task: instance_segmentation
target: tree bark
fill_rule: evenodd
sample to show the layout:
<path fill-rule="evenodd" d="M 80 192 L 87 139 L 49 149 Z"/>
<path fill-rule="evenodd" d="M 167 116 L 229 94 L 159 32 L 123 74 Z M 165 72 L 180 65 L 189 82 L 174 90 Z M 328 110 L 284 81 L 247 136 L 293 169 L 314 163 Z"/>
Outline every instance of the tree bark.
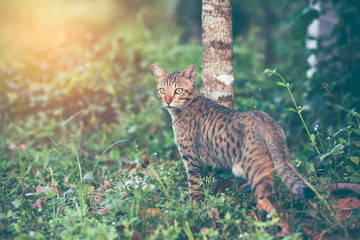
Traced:
<path fill-rule="evenodd" d="M 202 36 L 203 55 L 202 64 L 202 71 L 201 92 L 207 97 L 226 107 L 233 108 L 234 93 L 233 88 L 234 79 L 233 74 L 233 47 L 232 24 L 232 7 L 231 0 L 202 0 L 202 27 L 203 31 Z"/>

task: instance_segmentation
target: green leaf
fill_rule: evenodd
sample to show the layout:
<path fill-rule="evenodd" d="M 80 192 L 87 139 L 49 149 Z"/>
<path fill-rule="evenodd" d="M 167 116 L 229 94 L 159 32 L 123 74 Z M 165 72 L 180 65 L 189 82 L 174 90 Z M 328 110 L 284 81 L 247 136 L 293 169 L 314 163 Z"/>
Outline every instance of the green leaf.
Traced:
<path fill-rule="evenodd" d="M 7 218 L 9 218 L 13 216 L 13 211 L 10 209 L 7 213 Z"/>
<path fill-rule="evenodd" d="M 326 158 L 327 156 L 331 155 L 331 153 L 327 153 L 325 154 L 320 157 L 320 160 L 322 160 Z"/>
<path fill-rule="evenodd" d="M 283 82 L 276 82 L 276 84 L 280 86 L 287 87 L 287 85 Z"/>
<path fill-rule="evenodd" d="M 341 143 L 337 145 L 329 152 L 332 154 L 339 154 L 343 153 L 344 145 Z"/>
<path fill-rule="evenodd" d="M 311 142 L 314 142 L 315 140 L 315 134 L 311 134 L 310 137 Z"/>
<path fill-rule="evenodd" d="M 301 111 L 302 111 L 308 107 L 307 105 L 303 106 L 302 106 L 300 110 Z"/>
<path fill-rule="evenodd" d="M 47 197 L 50 199 L 56 197 L 56 193 L 51 189 L 53 188 L 45 188 L 45 189 L 47 193 Z"/>
<path fill-rule="evenodd" d="M 225 217 L 226 220 L 230 220 L 231 218 L 231 214 L 228 212 L 226 212 Z"/>
<path fill-rule="evenodd" d="M 85 174 L 83 178 L 83 180 L 93 180 L 93 176 L 92 172 L 89 172 Z"/>
<path fill-rule="evenodd" d="M 343 129 L 341 129 L 332 136 L 334 137 L 343 131 L 345 130 Z"/>
<path fill-rule="evenodd" d="M 109 94 L 110 93 L 111 95 L 115 95 L 116 93 L 115 88 L 111 85 L 106 85 L 105 87 Z"/>
<path fill-rule="evenodd" d="M 0 220 L 6 219 L 7 216 L 3 213 L 0 213 Z"/>
<path fill-rule="evenodd" d="M 21 204 L 20 201 L 21 200 L 16 199 L 12 201 L 12 205 L 16 208 L 19 208 Z"/>
<path fill-rule="evenodd" d="M 341 143 L 345 144 L 346 142 L 347 141 L 343 138 L 339 138 L 338 141 Z"/>
<path fill-rule="evenodd" d="M 360 161 L 360 158 L 355 156 L 356 157 L 351 156 L 350 159 L 352 162 L 358 165 Z"/>
<path fill-rule="evenodd" d="M 277 69 L 276 68 L 273 70 L 269 70 L 268 72 L 269 74 L 269 78 L 270 77 L 275 74 Z"/>
<path fill-rule="evenodd" d="M 291 111 L 297 113 L 298 113 L 294 108 L 290 107 L 290 108 L 283 109 L 286 111 Z"/>

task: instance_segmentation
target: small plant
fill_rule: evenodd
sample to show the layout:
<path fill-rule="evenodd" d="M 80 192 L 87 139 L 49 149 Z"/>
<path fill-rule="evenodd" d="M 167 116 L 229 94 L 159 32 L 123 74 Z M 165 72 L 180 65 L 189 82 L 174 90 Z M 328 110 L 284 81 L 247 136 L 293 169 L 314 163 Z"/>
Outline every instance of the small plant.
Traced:
<path fill-rule="evenodd" d="M 269 76 L 276 75 L 283 81 L 277 83 L 277 85 L 287 88 L 295 108 L 287 108 L 286 111 L 291 111 L 297 113 L 304 127 L 311 142 L 317 153 L 316 161 L 311 164 L 312 169 L 316 171 L 315 175 L 318 175 L 318 182 L 320 185 L 319 191 L 326 190 L 329 183 L 360 182 L 359 173 L 360 168 L 359 161 L 360 152 L 359 148 L 360 130 L 360 114 L 353 110 L 348 110 L 338 106 L 337 107 L 348 112 L 348 126 L 339 130 L 335 133 L 330 135 L 325 138 L 325 134 L 322 133 L 318 124 L 314 127 L 314 132 L 311 133 L 301 114 L 302 110 L 306 108 L 298 106 L 292 93 L 290 88 L 290 84 L 286 82 L 282 76 L 274 70 L 266 70 L 263 72 Z M 347 228 L 340 223 L 344 219 L 340 219 L 332 206 L 338 204 L 325 192 L 320 193 L 311 186 L 323 205 L 316 208 L 318 213 L 317 217 L 319 222 L 327 222 L 323 228 L 333 228 L 337 227 L 345 234 L 350 237 Z M 348 219 L 347 224 L 354 223 L 353 220 Z M 327 213 L 321 212 L 324 207 Z"/>

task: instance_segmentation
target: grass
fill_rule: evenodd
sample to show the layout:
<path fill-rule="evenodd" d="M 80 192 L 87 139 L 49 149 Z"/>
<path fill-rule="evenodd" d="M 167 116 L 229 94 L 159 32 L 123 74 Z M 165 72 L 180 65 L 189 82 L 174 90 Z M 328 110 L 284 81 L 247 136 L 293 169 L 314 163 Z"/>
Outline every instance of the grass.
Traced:
<path fill-rule="evenodd" d="M 67 239 L 71 238 L 82 239 L 143 239 L 274 239 L 277 219 L 267 219 L 262 212 L 257 210 L 251 192 L 244 193 L 235 188 L 216 196 L 205 190 L 206 200 L 199 205 L 191 203 L 188 197 L 189 192 L 186 181 L 185 170 L 180 159 L 163 158 L 170 156 L 165 153 L 155 153 L 149 148 L 140 148 L 136 140 L 115 140 L 113 131 L 120 126 L 109 125 L 107 131 L 95 131 L 87 135 L 82 135 L 82 129 L 75 123 L 65 120 L 66 125 L 60 133 L 55 134 L 57 123 L 44 129 L 35 129 L 31 125 L 24 127 L 13 124 L 7 129 L 10 145 L 4 146 L 1 164 L 1 192 L 2 211 L 0 215 L 2 239 Z M 305 235 L 299 226 L 300 216 L 315 217 L 325 229 L 335 228 L 339 230 L 344 227 L 321 212 L 313 213 L 314 209 L 309 203 L 289 198 L 286 190 L 278 178 L 276 183 L 282 204 L 289 217 L 292 233 L 284 239 L 304 239 Z M 329 178 L 320 179 L 303 171 L 304 176 L 317 186 L 325 185 Z M 340 158 L 345 152 L 329 150 L 322 160 L 332 157 Z M 321 202 L 315 201 L 318 207 L 329 214 L 333 214 Z M 334 134 L 334 145 L 339 141 L 341 133 Z M 358 132 L 358 128 L 353 128 L 346 133 Z M 173 141 L 170 136 L 163 141 Z M 346 139 L 344 146 L 351 145 Z M 34 138 L 34 132 L 40 136 Z"/>

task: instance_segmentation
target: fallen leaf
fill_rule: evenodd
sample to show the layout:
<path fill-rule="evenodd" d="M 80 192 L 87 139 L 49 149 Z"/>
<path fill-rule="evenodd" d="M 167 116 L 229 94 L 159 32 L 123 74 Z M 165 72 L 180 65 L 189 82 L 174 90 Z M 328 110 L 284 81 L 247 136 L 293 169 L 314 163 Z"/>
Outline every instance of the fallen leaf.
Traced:
<path fill-rule="evenodd" d="M 95 191 L 101 193 L 105 192 L 105 190 L 112 187 L 111 184 L 111 182 L 106 180 L 105 179 L 104 184 L 103 184 Z"/>
<path fill-rule="evenodd" d="M 356 198 L 352 197 L 348 198 L 343 198 L 337 199 L 338 203 L 337 206 L 337 210 L 336 214 L 337 220 L 341 222 L 346 220 L 354 216 L 354 210 L 360 208 L 360 200 Z M 355 220 L 351 228 L 353 228 L 358 224 L 358 220 Z"/>
<path fill-rule="evenodd" d="M 148 213 L 150 213 L 154 216 L 156 216 L 160 211 L 160 209 L 158 208 L 149 208 L 145 211 Z"/>
<path fill-rule="evenodd" d="M 337 206 L 338 210 L 350 210 L 358 208 L 360 208 L 360 200 L 356 198 L 352 197 L 348 198 L 338 199 L 338 204 Z"/>
<path fill-rule="evenodd" d="M 329 185 L 322 191 L 331 193 L 330 198 L 336 202 L 330 206 L 336 210 L 336 219 L 341 223 L 350 218 L 352 218 L 356 215 L 355 211 L 359 211 L 360 207 L 360 201 L 357 197 L 353 197 L 355 193 L 360 195 L 360 184 L 352 183 L 338 183 Z M 338 240 L 347 239 L 338 233 L 324 232 L 318 232 L 316 229 L 316 221 L 313 217 L 313 219 L 306 219 L 302 220 L 303 229 L 305 233 L 309 235 L 313 239 L 331 240 L 335 239 Z M 359 232 L 359 221 L 355 218 L 351 223 L 347 223 L 346 228 L 348 233 L 352 236 L 352 234 L 357 237 L 353 238 L 358 239 L 358 235 L 354 232 Z M 313 210 L 314 214 L 312 217 L 316 216 L 316 212 L 318 211 L 317 205 L 313 203 Z"/>
<path fill-rule="evenodd" d="M 209 228 L 207 227 L 203 227 L 199 230 L 202 232 L 206 232 Z"/>
<path fill-rule="evenodd" d="M 220 220 L 220 216 L 218 215 L 220 215 L 218 209 L 217 208 L 213 208 L 214 218 L 215 221 L 219 221 Z"/>
<path fill-rule="evenodd" d="M 35 203 L 33 204 L 33 208 L 42 208 L 42 204 L 41 199 L 37 199 Z"/>
<path fill-rule="evenodd" d="M 109 187 L 111 187 L 111 182 L 106 180 L 104 182 L 104 188 L 107 189 Z"/>
<path fill-rule="evenodd" d="M 213 215 L 212 222 L 213 228 L 215 231 L 216 227 L 216 222 L 220 220 L 219 212 L 217 208 L 213 208 Z"/>
<path fill-rule="evenodd" d="M 144 219 L 148 219 L 148 218 L 156 216 L 160 211 L 160 209 L 158 208 L 148 208 L 145 210 L 145 214 L 141 214 L 141 217 Z"/>
<path fill-rule="evenodd" d="M 107 209 L 101 209 L 96 212 L 98 215 L 102 215 L 111 213 L 111 210 Z"/>
<path fill-rule="evenodd" d="M 36 188 L 36 194 L 40 194 L 44 192 L 45 190 L 45 188 L 39 184 Z"/>
<path fill-rule="evenodd" d="M 143 240 L 143 239 L 141 235 L 138 230 L 136 230 L 135 228 L 134 233 L 133 235 L 134 239 Z"/>
<path fill-rule="evenodd" d="M 151 199 L 151 203 L 154 203 L 158 201 L 159 197 L 160 196 L 152 196 Z"/>

